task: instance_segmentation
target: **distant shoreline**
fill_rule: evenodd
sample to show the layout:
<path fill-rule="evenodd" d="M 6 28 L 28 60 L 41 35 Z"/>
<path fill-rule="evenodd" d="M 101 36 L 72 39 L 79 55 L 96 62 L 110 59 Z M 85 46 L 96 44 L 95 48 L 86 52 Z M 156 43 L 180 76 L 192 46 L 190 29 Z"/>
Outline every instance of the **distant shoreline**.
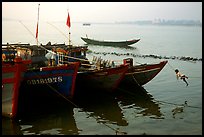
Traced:
<path fill-rule="evenodd" d="M 153 21 L 151 20 L 147 20 L 131 21 L 123 21 L 107 22 L 90 22 L 86 24 L 124 24 L 141 25 L 149 25 L 166 26 L 197 26 L 202 27 L 202 22 L 198 20 L 163 20 L 160 19 L 156 20 Z M 17 19 L 15 19 L 5 18 L 3 16 L 2 21 L 20 21 Z M 57 23 L 64 23 L 64 21 L 52 21 L 54 24 L 54 22 Z M 32 22 L 35 20 L 20 20 L 22 21 L 28 22 Z M 83 26 L 84 22 L 80 21 L 78 22 L 74 22 L 74 21 L 71 23 L 81 23 Z M 47 22 L 45 21 L 40 21 L 43 22 Z"/>

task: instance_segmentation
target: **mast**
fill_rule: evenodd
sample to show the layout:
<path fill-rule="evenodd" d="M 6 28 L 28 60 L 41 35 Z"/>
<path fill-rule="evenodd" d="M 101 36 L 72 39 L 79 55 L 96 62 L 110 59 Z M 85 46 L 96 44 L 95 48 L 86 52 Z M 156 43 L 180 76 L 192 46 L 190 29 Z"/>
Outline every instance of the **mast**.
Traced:
<path fill-rule="evenodd" d="M 71 45 L 70 34 L 71 36 L 70 29 L 71 25 L 69 12 L 68 10 L 68 15 L 66 24 L 69 28 L 68 41 L 68 45 Z"/>
<path fill-rule="evenodd" d="M 38 4 L 38 13 L 37 22 L 36 35 L 37 47 L 38 45 L 38 33 L 39 21 L 39 10 L 40 4 Z"/>
<path fill-rule="evenodd" d="M 37 45 L 35 46 L 34 44 L 33 49 L 34 47 L 33 55 L 38 55 L 39 54 L 37 48 L 39 46 L 38 43 L 39 43 L 38 38 L 38 34 L 39 20 L 39 10 L 40 4 L 38 4 L 38 12 L 37 23 L 36 34 L 35 38 L 36 38 Z"/>

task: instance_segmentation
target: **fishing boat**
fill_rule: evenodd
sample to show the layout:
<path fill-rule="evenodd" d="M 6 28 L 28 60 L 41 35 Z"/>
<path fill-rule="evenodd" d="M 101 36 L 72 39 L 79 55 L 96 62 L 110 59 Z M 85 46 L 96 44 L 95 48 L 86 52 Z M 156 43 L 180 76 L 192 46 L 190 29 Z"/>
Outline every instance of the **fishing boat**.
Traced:
<path fill-rule="evenodd" d="M 56 53 L 60 55 L 58 62 L 65 64 L 68 62 L 79 62 L 80 66 L 77 73 L 76 83 L 76 87 L 79 88 L 94 89 L 100 89 L 98 88 L 108 91 L 114 91 L 118 86 L 129 66 L 125 64 L 115 65 L 114 62 L 95 57 L 92 61 L 88 60 L 86 56 L 88 50 L 88 46 L 78 46 L 69 45 L 65 46 L 61 46 L 60 48 L 55 46 L 50 46 L 55 48 Z"/>
<path fill-rule="evenodd" d="M 17 52 L 15 49 L 8 47 L 10 48 L 6 48 L 2 47 L 2 115 L 8 117 L 12 118 L 12 119 L 16 117 L 18 109 L 19 101 L 19 92 L 20 86 L 23 76 L 26 71 L 28 66 L 31 62 L 31 60 L 30 59 L 24 60 L 21 57 L 17 56 Z"/>
<path fill-rule="evenodd" d="M 128 64 L 129 66 L 129 67 L 126 73 L 124 78 L 121 82 L 122 84 L 127 83 L 135 83 L 139 85 L 140 86 L 142 86 L 146 84 L 151 81 L 154 77 L 158 75 L 158 74 L 164 67 L 167 63 L 169 61 L 162 61 L 158 63 L 152 64 L 147 64 L 133 65 L 133 60 L 132 58 L 128 58 L 123 60 L 124 62 L 124 64 Z"/>
<path fill-rule="evenodd" d="M 28 90 L 30 93 L 30 89 L 33 89 L 36 94 L 36 90 L 42 89 L 44 91 L 46 90 L 51 94 L 50 92 L 54 93 L 54 92 L 58 94 L 60 96 L 66 98 L 72 98 L 74 94 L 75 83 L 76 77 L 78 71 L 79 63 L 77 62 L 68 62 L 65 64 L 60 63 L 57 61 L 59 57 L 59 56 L 54 50 L 50 50 L 40 44 L 39 45 L 38 36 L 38 35 L 39 13 L 39 9 L 40 3 L 38 6 L 38 19 L 36 31 L 36 37 L 37 45 L 30 46 L 33 47 L 30 54 L 31 56 L 32 61 L 32 65 L 27 71 L 24 76 L 22 83 L 22 87 L 26 93 Z M 19 48 L 20 52 L 22 52 L 22 48 Z M 51 57 L 46 57 L 46 55 L 48 55 Z M 46 96 L 48 94 L 45 94 L 45 98 Z M 40 93 L 41 95 L 42 97 L 42 93 Z"/>
<path fill-rule="evenodd" d="M 45 56 L 42 56 L 42 52 L 43 52 L 44 48 L 35 48 L 39 50 L 33 50 L 36 45 L 32 46 L 24 45 L 18 45 L 12 44 L 13 49 L 15 49 L 17 55 L 21 58 L 25 60 L 25 59 L 29 59 L 32 63 L 28 64 L 26 69 L 24 69 L 24 74 L 23 74 L 21 79 L 18 84 L 19 90 L 20 93 L 18 94 L 21 98 L 20 102 L 27 100 L 28 102 L 25 103 L 31 104 L 37 100 L 45 100 L 45 98 L 47 102 L 52 101 L 59 99 L 71 99 L 74 95 L 76 78 L 80 62 L 68 62 L 65 64 L 58 64 L 58 62 L 53 62 L 53 64 L 50 64 L 48 58 L 47 60 Z M 19 113 L 23 112 L 24 107 L 17 107 L 20 108 Z M 7 44 L 7 48 L 12 46 L 11 45 Z M 4 67 L 5 72 L 8 71 Z M 24 103 L 18 103 L 22 105 L 22 104 Z M 38 52 L 41 53 L 41 54 L 38 54 Z"/>
<path fill-rule="evenodd" d="M 100 58 L 98 58 L 97 61 L 91 63 L 86 57 L 86 53 L 88 50 L 88 46 L 75 46 L 71 44 L 70 35 L 70 31 L 69 33 L 68 45 L 60 45 L 62 46 L 56 45 L 52 45 L 51 42 L 48 44 L 50 47 L 54 47 L 55 52 L 60 55 L 58 61 L 63 64 L 66 64 L 66 62 L 80 62 L 80 66 L 78 72 L 77 71 L 76 85 L 77 89 L 79 87 L 83 89 L 87 87 L 89 89 L 100 89 L 98 88 L 103 89 L 109 91 L 114 91 L 117 87 L 124 76 L 124 75 L 128 68 L 128 65 L 124 64 L 118 65 L 114 65 L 114 62 L 108 64 L 106 60 L 105 62 Z M 68 13 L 66 25 L 70 28 L 71 26 L 69 11 Z"/>
<path fill-rule="evenodd" d="M 128 47 L 128 46 L 136 43 L 141 39 L 135 39 L 123 41 L 107 41 L 97 40 L 91 39 L 87 37 L 85 38 L 86 37 L 81 37 L 81 38 L 85 43 L 86 41 L 86 44 L 94 45 L 109 46 L 113 46 L 124 47 Z"/>
<path fill-rule="evenodd" d="M 34 53 L 34 55 L 32 56 L 33 53 L 30 51 L 31 60 L 34 62 L 27 70 L 23 78 L 22 84 L 22 88 L 24 89 L 28 89 L 30 92 L 30 89 L 34 90 L 41 89 L 46 90 L 44 89 L 52 90 L 56 91 L 66 97 L 70 97 L 74 95 L 75 81 L 78 70 L 79 64 L 78 62 L 67 62 L 67 64 L 61 64 L 57 61 L 50 60 L 41 54 Z M 47 51 L 52 54 L 55 55 L 55 58 L 59 58 L 57 54 L 56 53 L 49 50 Z M 20 48 L 17 48 L 19 53 L 23 53 L 22 52 L 23 49 L 19 47 Z M 47 59 L 41 59 L 45 57 Z M 40 60 L 41 63 L 39 63 Z"/>
<path fill-rule="evenodd" d="M 80 86 L 76 88 L 84 89 L 82 88 L 88 89 L 92 89 L 108 91 L 112 92 L 117 88 L 124 76 L 126 71 L 127 71 L 128 67 L 127 65 L 121 65 L 114 68 L 104 68 L 99 70 L 95 69 L 96 70 L 91 69 L 87 69 L 82 71 L 79 71 L 78 74 L 76 81 L 77 86 Z"/>

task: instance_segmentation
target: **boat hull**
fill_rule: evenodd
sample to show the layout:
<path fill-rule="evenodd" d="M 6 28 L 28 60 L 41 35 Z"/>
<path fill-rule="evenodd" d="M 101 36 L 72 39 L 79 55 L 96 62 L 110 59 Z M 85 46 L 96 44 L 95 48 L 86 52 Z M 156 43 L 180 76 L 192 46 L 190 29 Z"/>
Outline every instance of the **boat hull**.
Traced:
<path fill-rule="evenodd" d="M 25 93 L 26 92 L 30 91 L 37 92 L 36 90 L 42 90 L 40 89 L 46 90 L 52 92 L 57 92 L 62 95 L 66 97 L 72 97 L 74 94 L 75 82 L 79 65 L 80 64 L 76 62 L 74 63 L 70 63 L 69 65 L 55 66 L 47 67 L 43 67 L 36 69 L 29 70 L 25 73 L 21 86 L 21 91 L 22 89 Z"/>
<path fill-rule="evenodd" d="M 38 110 L 52 108 L 51 106 L 56 106 L 58 101 L 59 102 L 64 101 L 69 102 L 71 101 L 74 95 L 75 91 L 75 85 L 79 64 L 80 63 L 77 62 L 73 63 L 68 64 L 70 65 L 55 66 L 47 67 L 43 67 L 39 69 L 28 70 L 24 75 L 20 89 L 20 100 L 19 104 L 18 115 L 20 117 L 24 115 L 24 114 L 28 112 L 32 112 L 34 110 Z"/>
<path fill-rule="evenodd" d="M 109 46 L 114 46 L 125 47 L 136 43 L 141 39 L 136 39 L 124 41 L 100 41 L 87 38 L 85 38 L 81 37 L 82 40 L 88 44 L 96 45 Z"/>
<path fill-rule="evenodd" d="M 77 88 L 84 89 L 84 88 L 92 90 L 92 89 L 101 90 L 105 90 L 111 92 L 115 90 L 117 88 L 124 76 L 126 71 L 127 71 L 128 67 L 127 65 L 121 65 L 121 66 L 114 68 L 106 68 L 99 70 L 92 71 L 78 72 L 78 74 L 76 82 Z"/>
<path fill-rule="evenodd" d="M 6 63 L 2 62 L 2 115 L 7 117 L 14 118 L 16 117 L 18 108 L 19 100 L 19 89 L 24 73 L 27 69 L 27 65 L 29 62 L 20 60 L 22 61 L 11 63 Z"/>
<path fill-rule="evenodd" d="M 129 68 L 125 75 L 124 80 L 123 78 L 122 83 L 132 82 L 136 83 L 140 86 L 144 85 L 151 81 L 163 68 L 166 65 L 167 61 L 163 61 L 157 64 L 146 64 L 131 66 Z"/>

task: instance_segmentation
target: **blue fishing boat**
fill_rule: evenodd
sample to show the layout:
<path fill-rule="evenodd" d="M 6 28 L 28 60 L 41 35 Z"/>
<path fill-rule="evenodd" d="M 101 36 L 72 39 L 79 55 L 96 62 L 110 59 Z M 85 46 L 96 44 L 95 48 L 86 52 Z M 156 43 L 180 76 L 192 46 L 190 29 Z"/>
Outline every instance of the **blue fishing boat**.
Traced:
<path fill-rule="evenodd" d="M 50 60 L 46 59 L 46 57 L 39 54 L 38 55 L 38 51 L 43 52 L 43 47 L 40 51 L 38 46 L 37 50 L 33 50 L 36 45 L 32 46 L 24 45 L 19 45 L 11 44 L 11 45 L 7 44 L 6 43 L 7 47 L 8 48 L 12 46 L 15 50 L 16 54 L 15 55 L 25 60 L 25 59 L 29 59 L 31 63 L 27 65 L 26 69 L 24 69 L 24 73 L 21 74 L 21 80 L 19 76 L 18 79 L 18 87 L 19 91 L 18 96 L 18 101 L 16 101 L 15 105 L 17 110 L 15 110 L 15 116 L 18 113 L 24 112 L 25 106 L 26 105 L 29 107 L 36 103 L 36 101 L 46 101 L 49 105 L 49 101 L 60 100 L 58 99 L 65 100 L 63 99 L 70 100 L 74 95 L 76 78 L 80 62 L 68 62 L 65 64 L 58 64 L 58 62 L 57 61 L 52 64 L 48 63 Z M 3 75 L 6 71 L 6 68 L 3 68 L 5 71 L 2 72 Z M 57 55 L 53 52 L 56 56 L 57 58 Z M 12 70 L 15 71 L 17 70 Z"/>
<path fill-rule="evenodd" d="M 5 113 L 11 113 L 12 117 L 16 117 L 16 115 L 22 112 L 25 112 L 27 106 L 28 108 L 32 108 L 32 104 L 36 104 L 36 102 L 43 101 L 42 103 L 38 105 L 40 108 L 41 104 L 52 102 L 56 99 L 64 99 L 68 100 L 74 96 L 76 78 L 80 62 L 67 62 L 66 64 L 62 64 L 58 62 L 59 55 L 58 55 L 53 51 L 47 49 L 41 46 L 38 41 L 38 20 L 37 25 L 36 34 L 37 45 L 23 44 L 1 44 L 7 49 L 12 49 L 16 52 L 12 54 L 12 58 L 18 57 L 24 60 L 30 60 L 30 64 L 28 64 L 26 69 L 21 70 L 20 65 L 13 66 L 8 70 L 13 74 L 7 74 L 7 68 L 3 66 L 3 71 L 2 73 L 4 76 L 3 82 L 7 84 L 11 81 L 14 87 L 10 86 L 9 92 L 6 87 L 5 89 L 2 105 L 4 103 Z M 49 59 L 44 56 L 46 52 L 51 53 L 53 58 Z M 8 104 L 12 110 L 6 110 L 7 107 L 5 101 L 9 100 Z M 39 9 L 40 3 L 38 6 L 38 18 L 39 20 Z M 2 85 L 2 89 L 6 86 Z M 5 95 L 9 93 L 9 96 Z M 24 71 L 24 73 L 20 72 Z M 11 77 L 11 79 L 8 78 Z"/>

